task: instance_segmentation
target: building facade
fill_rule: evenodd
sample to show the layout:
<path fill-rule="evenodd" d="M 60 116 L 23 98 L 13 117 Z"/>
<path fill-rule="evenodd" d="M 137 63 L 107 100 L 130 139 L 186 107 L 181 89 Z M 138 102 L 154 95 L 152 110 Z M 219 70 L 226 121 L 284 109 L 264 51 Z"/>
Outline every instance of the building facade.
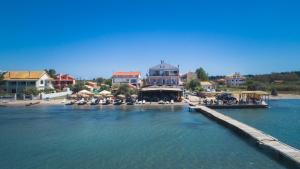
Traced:
<path fill-rule="evenodd" d="M 239 73 L 237 72 L 232 75 L 227 76 L 225 80 L 226 80 L 226 85 L 229 86 L 234 86 L 232 87 L 240 86 L 246 83 L 246 78 Z"/>
<path fill-rule="evenodd" d="M 192 80 L 196 80 L 197 78 L 197 74 L 194 72 L 189 72 L 180 76 L 181 81 L 185 84 L 188 83 Z"/>
<path fill-rule="evenodd" d="M 39 90 L 49 89 L 53 89 L 53 87 L 52 83 L 53 79 L 44 71 L 9 71 L 4 74 L 4 79 L 3 79 L 5 83 L 4 86 L 4 90 L 6 93 L 15 94 L 22 94 L 24 93 L 24 89 L 29 88 L 35 88 Z"/>
<path fill-rule="evenodd" d="M 207 92 L 210 92 L 216 89 L 216 85 L 212 82 L 206 81 L 201 81 L 200 84 L 203 89 Z"/>
<path fill-rule="evenodd" d="M 155 66 L 150 68 L 147 77 L 146 84 L 147 82 L 147 87 L 142 88 L 139 93 L 139 98 L 140 100 L 144 100 L 152 102 L 167 101 L 171 102 L 172 101 L 181 101 L 183 93 L 183 89 L 180 85 L 179 66 L 176 67 L 166 63 L 163 62 L 165 61 L 161 61 L 161 64 Z"/>
<path fill-rule="evenodd" d="M 147 77 L 147 85 L 152 86 L 178 86 L 180 81 L 179 70 L 179 66 L 176 67 L 166 63 L 163 62 L 165 61 L 161 61 L 161 64 L 155 66 L 150 68 L 149 71 L 149 73 Z"/>
<path fill-rule="evenodd" d="M 57 75 L 56 76 L 56 77 L 53 82 L 55 88 L 61 90 L 62 90 L 67 87 L 71 85 L 75 85 L 76 81 L 75 78 L 74 78 L 71 76 L 67 74 L 59 74 Z"/>
<path fill-rule="evenodd" d="M 112 82 L 113 86 L 115 84 L 127 84 L 135 86 L 136 88 L 140 88 L 142 85 L 142 83 L 141 72 L 114 72 L 112 78 Z"/>

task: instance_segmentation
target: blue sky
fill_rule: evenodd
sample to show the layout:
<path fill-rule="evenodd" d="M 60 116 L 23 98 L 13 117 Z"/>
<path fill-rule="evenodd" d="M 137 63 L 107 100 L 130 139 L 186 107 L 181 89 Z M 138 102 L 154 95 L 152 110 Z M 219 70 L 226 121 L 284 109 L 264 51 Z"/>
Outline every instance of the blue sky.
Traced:
<path fill-rule="evenodd" d="M 173 65 L 180 65 L 181 72 L 193 71 L 200 66 L 206 69 L 210 75 L 224 75 L 239 72 L 246 74 L 253 74 L 285 71 L 300 70 L 300 1 L 258 1 L 254 0 L 248 1 L 194 0 L 171 0 L 167 1 L 159 0 L 152 0 L 146 1 L 140 0 L 128 1 L 130 0 L 94 1 L 32 0 L 6 1 L 2 0 L 0 4 L 0 70 L 37 70 L 47 68 L 55 68 L 58 72 L 67 73 L 83 78 L 91 78 L 100 76 L 109 77 L 113 71 L 140 71 L 145 75 L 148 68 L 157 64 L 162 60 Z"/>

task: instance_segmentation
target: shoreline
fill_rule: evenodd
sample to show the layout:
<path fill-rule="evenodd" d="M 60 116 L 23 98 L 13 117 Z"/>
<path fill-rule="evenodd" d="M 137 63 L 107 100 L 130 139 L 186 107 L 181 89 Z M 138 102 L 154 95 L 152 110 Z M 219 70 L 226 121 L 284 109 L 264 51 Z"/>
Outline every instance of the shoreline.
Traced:
<path fill-rule="evenodd" d="M 104 105 L 99 104 L 97 105 L 92 105 L 88 104 L 84 105 L 75 105 L 77 104 L 71 105 L 65 105 L 68 101 L 64 103 L 64 99 L 57 99 L 53 100 L 48 100 L 50 101 L 42 100 L 20 100 L 14 101 L 0 102 L 0 108 L 3 107 L 32 107 L 51 106 L 67 106 L 72 107 L 70 106 L 87 107 L 98 107 L 103 106 L 108 107 L 117 106 L 115 107 L 134 106 L 173 106 L 171 105 L 176 106 L 187 105 L 187 103 L 183 102 L 176 102 L 173 104 L 158 104 L 158 102 L 147 102 L 144 104 L 139 104 L 129 105 L 125 104 L 119 105 L 112 105 L 114 104 Z M 36 103 L 39 102 L 38 104 L 34 104 L 29 106 L 25 106 L 27 105 L 25 104 Z"/>
<path fill-rule="evenodd" d="M 37 104 L 33 104 L 35 105 L 27 106 L 29 107 L 36 106 L 34 107 L 41 106 L 57 106 L 64 105 L 70 100 L 60 99 L 54 99 L 52 100 L 47 101 L 45 100 L 23 100 L 11 101 L 7 101 L 1 100 L 0 103 L 0 107 L 27 107 L 26 104 L 35 103 L 40 102 Z M 84 105 L 79 105 L 82 107 L 86 107 L 105 106 L 159 106 L 178 105 L 185 105 L 189 104 L 184 102 L 184 101 L 180 102 L 176 102 L 173 104 L 159 104 L 156 102 L 148 102 L 145 104 L 140 104 L 128 105 L 124 104 L 120 105 L 112 105 L 114 104 L 106 105 L 88 105 L 90 104 Z M 271 96 L 270 94 L 270 100 L 289 100 L 300 99 L 300 95 L 292 94 L 278 94 L 278 96 Z M 67 102 L 62 102 L 65 100 Z"/>
<path fill-rule="evenodd" d="M 270 95 L 270 100 L 283 100 L 296 99 L 300 99 L 300 95 L 294 94 L 278 94 L 278 96 L 274 96 Z"/>

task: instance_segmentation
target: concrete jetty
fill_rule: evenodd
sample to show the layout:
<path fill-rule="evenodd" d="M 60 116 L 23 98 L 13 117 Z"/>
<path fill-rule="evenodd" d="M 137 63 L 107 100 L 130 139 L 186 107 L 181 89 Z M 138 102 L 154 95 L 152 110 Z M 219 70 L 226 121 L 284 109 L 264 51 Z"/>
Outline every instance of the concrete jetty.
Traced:
<path fill-rule="evenodd" d="M 283 163 L 287 163 L 293 167 L 291 168 L 300 168 L 300 151 L 297 149 L 281 142 L 277 139 L 257 129 L 240 122 L 218 112 L 205 106 L 195 105 L 190 107 L 190 108 L 200 112 L 206 116 L 228 127 L 233 129 L 240 134 L 247 136 L 256 142 L 259 147 L 264 149 L 273 153 L 275 153 L 276 157 L 282 161 L 281 159 L 285 160 L 284 161 Z"/>

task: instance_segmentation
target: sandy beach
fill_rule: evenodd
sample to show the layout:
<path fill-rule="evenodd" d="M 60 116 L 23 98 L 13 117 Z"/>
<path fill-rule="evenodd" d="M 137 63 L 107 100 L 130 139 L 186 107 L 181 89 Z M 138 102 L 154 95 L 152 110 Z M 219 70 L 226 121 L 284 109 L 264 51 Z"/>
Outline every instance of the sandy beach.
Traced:
<path fill-rule="evenodd" d="M 27 105 L 28 104 L 33 103 L 30 107 L 35 106 L 48 106 L 52 105 L 55 106 L 60 105 L 64 105 L 69 102 L 69 100 L 59 99 L 55 99 L 53 100 L 26 100 L 8 101 L 0 101 L 0 107 L 22 107 Z M 176 102 L 173 104 L 159 104 L 156 102 L 147 102 L 144 104 L 136 104 L 133 106 L 153 106 L 172 105 L 184 105 L 188 103 L 180 102 Z M 111 104 L 107 105 L 91 105 L 88 104 L 84 105 L 79 105 L 83 107 L 96 106 L 132 106 L 130 105 L 123 104 L 121 105 L 115 105 Z M 33 104 L 36 103 L 38 103 L 39 104 Z M 75 106 L 77 106 L 76 104 Z"/>
<path fill-rule="evenodd" d="M 1 100 L 0 103 L 0 107 L 12 107 L 25 106 L 28 104 L 32 103 L 34 104 L 30 106 L 40 106 L 59 105 L 65 105 L 70 100 L 58 99 L 55 99 L 51 100 L 23 100 L 11 101 Z M 271 96 L 270 94 L 270 100 L 292 99 L 300 99 L 300 95 L 288 94 L 280 94 L 277 96 Z M 176 102 L 173 104 L 159 104 L 156 102 L 148 102 L 145 104 L 136 104 L 133 106 L 145 106 L 172 105 L 186 105 L 187 103 L 183 101 L 184 102 Z M 192 102 L 199 102 L 199 98 L 194 96 L 192 96 L 188 99 Z M 102 106 L 116 106 L 112 104 L 108 105 L 101 105 Z M 84 106 L 92 106 L 87 104 L 88 105 L 81 105 Z M 124 104 L 120 106 L 126 106 L 128 105 Z M 38 103 L 39 104 L 35 104 L 33 103 Z M 99 106 L 101 106 L 100 105 L 96 105 Z"/>
<path fill-rule="evenodd" d="M 300 99 L 300 95 L 290 94 L 279 94 L 278 96 L 274 96 L 270 95 L 270 100 L 274 100 L 287 99 Z"/>

